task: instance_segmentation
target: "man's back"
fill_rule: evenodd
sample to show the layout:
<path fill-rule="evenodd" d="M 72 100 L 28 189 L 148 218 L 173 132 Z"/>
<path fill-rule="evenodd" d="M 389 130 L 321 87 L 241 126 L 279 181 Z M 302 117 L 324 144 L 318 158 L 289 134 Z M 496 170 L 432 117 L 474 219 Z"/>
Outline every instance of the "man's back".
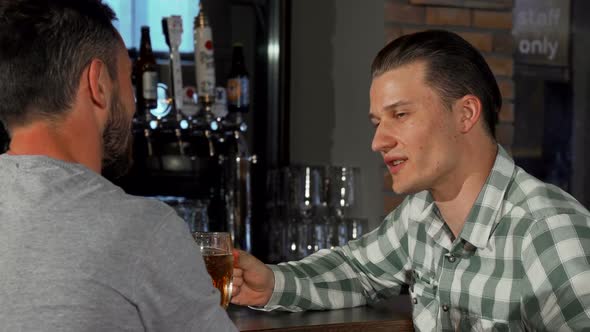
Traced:
<path fill-rule="evenodd" d="M 141 331 L 146 330 L 234 330 L 233 326 L 219 305 L 219 297 L 205 271 L 203 262 L 184 224 L 171 209 L 159 202 L 126 195 L 123 191 L 83 166 L 71 164 L 40 156 L 15 156 L 1 155 L 0 160 L 0 287 L 0 325 L 3 330 L 50 331 L 113 330 Z"/>

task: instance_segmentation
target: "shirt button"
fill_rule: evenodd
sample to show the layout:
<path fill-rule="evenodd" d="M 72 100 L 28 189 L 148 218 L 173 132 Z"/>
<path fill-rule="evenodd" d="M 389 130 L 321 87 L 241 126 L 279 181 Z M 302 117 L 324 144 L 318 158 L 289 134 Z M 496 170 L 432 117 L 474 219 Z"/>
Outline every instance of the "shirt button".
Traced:
<path fill-rule="evenodd" d="M 417 298 L 413 298 L 413 303 L 415 304 L 419 303 L 418 302 Z"/>
<path fill-rule="evenodd" d="M 456 260 L 457 259 L 453 256 L 449 256 L 448 259 L 448 260 L 450 263 L 454 263 Z"/>
<path fill-rule="evenodd" d="M 446 312 L 449 310 L 449 306 L 445 304 L 445 305 L 442 306 L 443 311 Z"/>

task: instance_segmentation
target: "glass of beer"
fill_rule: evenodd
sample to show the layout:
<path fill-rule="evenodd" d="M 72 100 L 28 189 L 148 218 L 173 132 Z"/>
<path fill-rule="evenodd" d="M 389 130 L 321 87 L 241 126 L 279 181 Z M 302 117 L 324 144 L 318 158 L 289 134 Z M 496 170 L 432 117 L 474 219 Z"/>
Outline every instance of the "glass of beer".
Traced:
<path fill-rule="evenodd" d="M 209 274 L 212 278 L 213 284 L 219 291 L 221 295 L 220 305 L 226 309 L 230 302 L 232 290 L 233 263 L 232 244 L 230 234 L 225 232 L 196 232 L 192 235 L 199 246 Z"/>

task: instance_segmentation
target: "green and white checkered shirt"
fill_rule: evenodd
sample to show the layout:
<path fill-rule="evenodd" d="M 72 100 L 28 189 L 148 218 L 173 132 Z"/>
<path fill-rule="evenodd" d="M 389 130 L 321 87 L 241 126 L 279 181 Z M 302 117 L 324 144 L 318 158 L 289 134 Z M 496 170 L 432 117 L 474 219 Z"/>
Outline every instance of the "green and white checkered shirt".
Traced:
<path fill-rule="evenodd" d="M 280 309 L 294 311 L 358 306 L 398 294 L 402 285 L 409 285 L 413 304 L 413 320 L 416 329 L 421 331 L 482 330 L 514 331 L 523 330 L 579 331 L 590 328 L 590 213 L 571 196 L 555 186 L 543 183 L 516 166 L 506 152 L 500 147 L 494 166 L 471 211 L 459 236 L 455 239 L 427 191 L 408 196 L 401 205 L 388 215 L 379 228 L 341 248 L 320 251 L 300 261 L 271 266 L 275 275 L 275 290 L 265 310 Z"/>

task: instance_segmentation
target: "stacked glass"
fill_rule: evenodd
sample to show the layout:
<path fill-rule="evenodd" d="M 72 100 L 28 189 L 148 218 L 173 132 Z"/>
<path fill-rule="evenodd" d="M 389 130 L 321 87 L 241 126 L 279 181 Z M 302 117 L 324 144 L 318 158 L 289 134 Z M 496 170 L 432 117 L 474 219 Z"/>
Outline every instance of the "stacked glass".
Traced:
<path fill-rule="evenodd" d="M 269 172 L 267 179 L 267 211 L 269 242 L 269 262 L 275 262 L 301 259 L 321 249 L 343 246 L 350 240 L 356 239 L 366 232 L 366 219 L 357 217 L 358 204 L 356 194 L 360 174 L 360 170 L 355 167 L 299 165 L 274 169 Z"/>

